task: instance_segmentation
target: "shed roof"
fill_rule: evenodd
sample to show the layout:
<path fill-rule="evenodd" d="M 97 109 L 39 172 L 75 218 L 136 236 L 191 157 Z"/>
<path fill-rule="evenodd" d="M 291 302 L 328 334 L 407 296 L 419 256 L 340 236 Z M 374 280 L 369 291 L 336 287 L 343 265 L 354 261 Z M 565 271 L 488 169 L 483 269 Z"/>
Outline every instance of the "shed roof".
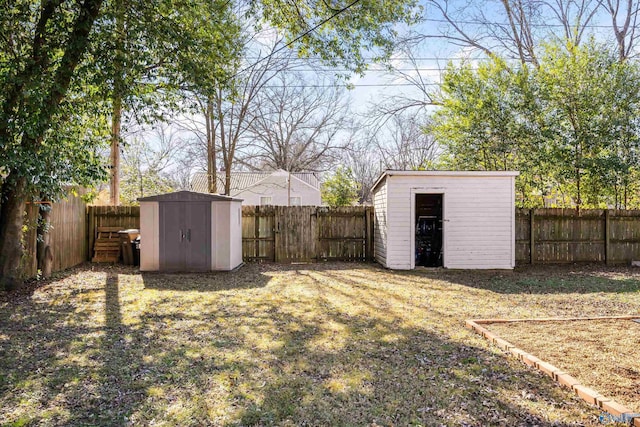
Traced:
<path fill-rule="evenodd" d="M 388 176 L 414 176 L 418 177 L 439 176 L 473 177 L 514 177 L 519 175 L 519 171 L 463 171 L 441 170 L 396 170 L 388 169 L 383 171 L 372 187 L 372 191 L 376 189 L 381 182 Z"/>
<path fill-rule="evenodd" d="M 177 192 L 169 193 L 158 195 L 139 198 L 137 199 L 139 202 L 158 201 L 242 201 L 242 199 L 229 197 L 227 196 L 212 194 L 187 191 L 179 191 Z"/>

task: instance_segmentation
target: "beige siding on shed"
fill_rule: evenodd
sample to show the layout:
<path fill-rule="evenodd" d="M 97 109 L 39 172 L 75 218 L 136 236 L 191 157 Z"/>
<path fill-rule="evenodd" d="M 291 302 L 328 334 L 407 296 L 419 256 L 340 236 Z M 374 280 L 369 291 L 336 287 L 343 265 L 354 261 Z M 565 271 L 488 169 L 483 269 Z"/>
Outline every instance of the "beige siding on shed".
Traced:
<path fill-rule="evenodd" d="M 242 248 L 242 202 L 232 202 L 230 212 L 231 217 L 230 224 L 230 266 L 232 270 L 243 263 Z"/>
<path fill-rule="evenodd" d="M 235 201 L 221 202 L 211 202 L 212 219 L 211 234 L 212 247 L 211 260 L 211 270 L 218 270 L 227 271 L 235 268 L 242 263 L 242 241 L 241 218 L 241 201 Z"/>
<path fill-rule="evenodd" d="M 155 271 L 159 270 L 159 206 L 158 202 L 140 202 L 140 244 L 141 248 L 140 257 L 140 271 Z"/>

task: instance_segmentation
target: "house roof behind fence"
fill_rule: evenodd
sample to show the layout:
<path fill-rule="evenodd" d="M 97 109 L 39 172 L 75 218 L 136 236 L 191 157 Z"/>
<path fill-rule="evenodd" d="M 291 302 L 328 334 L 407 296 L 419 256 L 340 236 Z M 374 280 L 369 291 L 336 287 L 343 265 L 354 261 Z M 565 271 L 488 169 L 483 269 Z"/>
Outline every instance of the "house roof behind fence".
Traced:
<path fill-rule="evenodd" d="M 230 179 L 230 195 L 235 195 L 244 190 L 254 185 L 268 177 L 275 174 L 288 173 L 282 169 L 277 171 L 272 171 L 244 172 L 232 171 Z M 197 192 L 208 193 L 208 183 L 207 174 L 203 172 L 196 172 L 192 178 L 191 183 L 191 190 Z M 292 172 L 291 175 L 316 189 L 320 189 L 320 182 L 316 173 L 312 172 Z M 217 177 L 217 181 L 218 193 L 224 190 L 225 177 L 224 172 L 218 172 Z"/>
<path fill-rule="evenodd" d="M 140 202 L 162 201 L 212 201 L 216 202 L 221 201 L 243 201 L 239 199 L 221 195 L 211 194 L 204 194 L 199 192 L 185 191 L 180 191 L 176 192 L 144 197 L 136 199 Z"/>

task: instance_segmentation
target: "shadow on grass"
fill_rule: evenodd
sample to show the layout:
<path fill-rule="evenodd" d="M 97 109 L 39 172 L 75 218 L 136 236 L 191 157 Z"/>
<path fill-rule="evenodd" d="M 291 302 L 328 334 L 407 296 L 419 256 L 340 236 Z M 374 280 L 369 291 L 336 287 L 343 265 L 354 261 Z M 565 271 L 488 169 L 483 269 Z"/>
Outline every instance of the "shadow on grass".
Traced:
<path fill-rule="evenodd" d="M 501 354 L 413 323 L 413 313 L 439 318 L 440 313 L 409 299 L 368 288 L 361 279 L 350 278 L 329 286 L 325 280 L 339 280 L 340 269 L 362 269 L 363 277 L 370 277 L 378 271 L 370 266 L 319 264 L 305 267 L 253 266 L 234 273 L 234 282 L 223 286 L 218 281 L 227 272 L 201 275 L 143 275 L 142 280 L 129 270 L 107 269 L 96 273 L 95 280 L 81 273 L 12 306 L 5 304 L 0 312 L 0 424 L 19 422 L 53 425 L 368 425 L 538 425 L 543 426 L 596 425 L 595 414 L 544 377 L 504 358 Z M 172 279 L 172 285 L 162 284 L 161 276 Z M 175 293 L 147 292 L 157 290 L 179 290 Z M 276 275 L 279 279 L 265 286 Z"/>
<path fill-rule="evenodd" d="M 488 271 L 429 269 L 421 269 L 413 271 L 399 273 L 415 276 L 451 282 L 465 286 L 507 294 L 550 294 L 577 293 L 581 294 L 596 293 L 632 293 L 640 291 L 640 269 L 620 266 L 610 267 L 602 265 L 541 265 L 539 266 L 524 266 L 518 267 L 513 271 L 504 271 L 494 270 Z"/>
<path fill-rule="evenodd" d="M 305 307 L 283 307 L 277 311 L 278 328 L 274 338 L 282 344 L 269 355 L 273 361 L 263 375 L 245 380 L 265 383 L 258 396 L 238 394 L 234 397 L 243 403 L 240 425 L 446 425 L 575 425 L 571 423 L 551 422 L 544 415 L 532 413 L 529 405 L 538 403 L 572 407 L 564 392 L 535 373 L 514 369 L 502 356 L 477 347 L 453 341 L 444 336 L 418 328 L 404 327 L 400 318 L 384 315 L 353 315 L 334 306 L 335 289 L 328 291 L 327 284 L 314 280 L 320 292 L 315 305 L 324 309 L 310 317 L 303 314 Z M 338 299 L 352 299 L 351 303 L 360 304 L 360 296 L 342 293 Z M 385 300 L 373 297 L 369 304 L 380 303 Z M 235 420 L 226 425 L 239 425 Z"/>
<path fill-rule="evenodd" d="M 215 292 L 242 289 L 260 288 L 266 286 L 270 278 L 252 270 L 250 271 L 209 272 L 203 273 L 174 273 L 142 272 L 141 274 L 145 288 L 149 289 L 177 291 Z"/>
<path fill-rule="evenodd" d="M 0 290 L 0 303 L 13 302 L 31 297 L 37 290 L 53 282 L 65 279 L 75 274 L 79 271 L 84 271 L 91 266 L 87 263 L 83 263 L 78 266 L 68 269 L 62 271 L 54 272 L 50 278 L 45 279 L 29 278 L 20 286 L 14 290 L 8 291 Z"/>

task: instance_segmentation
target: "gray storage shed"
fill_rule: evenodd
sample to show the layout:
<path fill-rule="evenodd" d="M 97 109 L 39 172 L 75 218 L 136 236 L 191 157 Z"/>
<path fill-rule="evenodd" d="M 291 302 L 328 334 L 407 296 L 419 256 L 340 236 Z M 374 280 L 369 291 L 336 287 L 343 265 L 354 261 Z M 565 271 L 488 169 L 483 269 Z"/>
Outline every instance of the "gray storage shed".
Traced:
<path fill-rule="evenodd" d="M 225 196 L 184 191 L 140 198 L 140 266 L 140 271 L 195 271 L 232 270 L 242 263 L 242 224 L 241 200 Z"/>

